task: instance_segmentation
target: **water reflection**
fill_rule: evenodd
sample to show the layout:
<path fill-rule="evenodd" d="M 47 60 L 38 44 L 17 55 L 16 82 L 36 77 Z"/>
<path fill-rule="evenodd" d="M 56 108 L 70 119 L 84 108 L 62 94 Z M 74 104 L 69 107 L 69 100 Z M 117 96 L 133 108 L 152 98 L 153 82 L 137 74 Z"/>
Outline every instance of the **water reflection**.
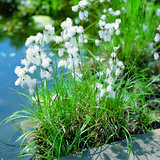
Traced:
<path fill-rule="evenodd" d="M 15 46 L 17 49 L 21 48 L 21 47 L 24 43 L 27 37 L 30 37 L 28 36 L 34 34 L 38 31 L 33 31 L 35 30 L 31 29 L 31 24 L 33 23 L 29 23 L 25 21 L 21 22 L 21 25 L 16 19 L 12 20 L 10 19 L 12 18 L 8 18 L 2 17 L 4 18 L 0 19 L 0 42 L 4 42 L 6 37 L 8 37 L 10 40 L 10 44 L 11 46 Z"/>
<path fill-rule="evenodd" d="M 42 31 L 40 30 L 36 30 L 34 27 L 34 25 L 30 17 L 24 17 L 20 19 L 15 17 L 5 16 L 6 15 L 1 15 L 1 11 L 0 14 L 0 42 L 4 42 L 7 36 L 10 40 L 10 45 L 16 47 L 18 49 L 20 49 L 23 45 L 27 37 L 28 37 L 35 34 L 39 31 Z"/>
<path fill-rule="evenodd" d="M 25 104 L 25 98 L 21 96 L 16 93 L 17 87 L 14 86 L 14 81 L 16 80 L 16 76 L 14 73 L 14 69 L 18 64 L 19 66 L 20 59 L 21 59 L 25 56 L 24 53 L 25 49 L 26 48 L 22 47 L 18 49 L 15 47 L 11 46 L 11 43 L 9 39 L 2 39 L 4 40 L 0 42 L 0 122 L 5 118 L 10 115 L 14 112 L 18 110 L 21 110 L 22 108 L 21 104 Z M 17 155 L 19 148 L 19 144 L 14 141 L 20 136 L 21 132 L 16 126 L 14 123 L 11 123 L 6 125 L 0 126 L 0 159 L 7 160 L 13 160 L 17 159 L 16 155 Z"/>

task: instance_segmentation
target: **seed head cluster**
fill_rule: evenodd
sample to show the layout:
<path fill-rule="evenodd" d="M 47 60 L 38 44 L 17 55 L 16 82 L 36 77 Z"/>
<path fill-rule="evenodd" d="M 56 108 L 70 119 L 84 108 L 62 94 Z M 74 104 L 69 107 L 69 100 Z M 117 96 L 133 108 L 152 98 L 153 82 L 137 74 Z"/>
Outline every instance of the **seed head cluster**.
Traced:
<path fill-rule="evenodd" d="M 79 81 L 83 79 L 83 75 L 81 67 L 83 67 L 81 57 L 81 51 L 83 50 L 88 51 L 85 47 L 87 43 L 91 41 L 86 35 L 84 27 L 76 24 L 81 21 L 88 21 L 89 10 L 87 10 L 90 5 L 91 7 L 91 2 L 87 0 L 81 0 L 78 4 L 72 7 L 72 12 L 79 12 L 79 16 L 75 25 L 71 18 L 66 18 L 66 20 L 62 22 L 60 26 L 61 32 L 56 34 L 55 28 L 51 25 L 45 25 L 43 33 L 38 33 L 34 36 L 30 36 L 26 41 L 25 45 L 27 48 L 26 53 L 26 57 L 20 61 L 22 66 L 18 66 L 15 68 L 15 72 L 18 78 L 15 83 L 16 86 L 20 85 L 22 87 L 27 86 L 29 90 L 30 94 L 33 94 L 38 81 L 34 74 L 38 74 L 42 81 L 45 80 L 51 80 L 53 77 L 53 61 L 50 54 L 45 50 L 45 46 L 53 42 L 55 45 L 56 54 L 53 55 L 58 56 L 59 60 L 56 67 L 59 68 L 63 67 L 70 71 L 74 79 Z M 112 43 L 111 53 L 107 53 L 109 58 L 107 60 L 104 55 L 94 56 L 97 62 L 102 64 L 107 62 L 107 65 L 100 70 L 96 72 L 97 76 L 101 78 L 92 84 L 92 85 L 97 93 L 97 101 L 99 101 L 105 96 L 114 98 L 116 96 L 115 85 L 118 78 L 123 72 L 125 66 L 122 61 L 118 60 L 118 51 L 121 45 L 114 45 L 114 36 L 119 36 L 121 32 L 120 31 L 121 19 L 118 17 L 122 14 L 120 10 L 115 10 L 111 8 L 108 9 L 104 8 L 99 18 L 98 23 L 98 29 L 97 31 L 98 37 L 94 38 L 94 43 L 97 48 L 102 44 Z M 160 24 L 157 28 L 157 32 L 153 40 L 157 43 L 160 42 Z M 159 60 L 159 53 L 154 51 L 153 55 L 155 60 Z M 108 16 L 112 16 L 115 21 L 109 22 Z M 99 3 L 103 3 L 105 0 L 99 0 Z"/>

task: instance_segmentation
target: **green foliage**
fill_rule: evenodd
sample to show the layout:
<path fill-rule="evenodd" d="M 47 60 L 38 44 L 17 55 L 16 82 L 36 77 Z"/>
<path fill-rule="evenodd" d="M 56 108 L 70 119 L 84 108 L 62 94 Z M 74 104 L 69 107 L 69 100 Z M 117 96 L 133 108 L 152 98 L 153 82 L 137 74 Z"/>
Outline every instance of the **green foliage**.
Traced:
<path fill-rule="evenodd" d="M 74 153 L 83 151 L 85 148 L 89 149 L 111 142 L 125 138 L 129 138 L 133 134 L 144 133 L 152 128 L 151 124 L 153 121 L 149 108 L 145 108 L 146 104 L 145 97 L 149 94 L 151 94 L 151 90 L 150 86 L 146 87 L 150 80 L 145 77 L 144 73 L 135 73 L 132 78 L 128 78 L 128 73 L 125 74 L 116 86 L 118 94 L 115 99 L 109 98 L 104 98 L 97 104 L 95 91 L 90 84 L 94 81 L 95 77 L 90 75 L 87 80 L 78 82 L 68 75 L 67 79 L 64 79 L 62 74 L 60 80 L 55 77 L 54 83 L 50 88 L 47 84 L 47 90 L 42 83 L 39 94 L 34 96 L 39 99 L 31 99 L 34 109 L 26 111 L 18 111 L 8 118 L 7 122 L 19 118 L 27 117 L 27 119 L 31 119 L 36 125 L 34 130 L 25 133 L 20 139 L 25 139 L 30 136 L 34 136 L 32 141 L 26 144 L 21 153 L 23 156 L 28 148 L 35 158 L 42 157 L 40 158 L 47 159 L 58 158 L 62 156 L 66 156 Z M 85 72 L 90 72 L 86 68 Z M 23 116 L 25 112 L 26 116 Z M 35 147 L 35 149 L 30 149 Z"/>
<path fill-rule="evenodd" d="M 85 28 L 86 35 L 89 39 L 89 43 L 85 45 L 86 52 L 93 58 L 93 62 L 91 64 L 85 63 L 82 69 L 83 76 L 80 82 L 76 80 L 68 73 L 66 77 L 62 74 L 53 77 L 52 83 L 42 82 L 39 90 L 36 90 L 35 96 L 30 98 L 33 109 L 24 111 L 17 112 L 8 118 L 7 122 L 19 118 L 25 118 L 30 119 L 37 124 L 33 130 L 26 133 L 20 138 L 24 140 L 27 137 L 33 135 L 33 140 L 27 143 L 23 149 L 21 154 L 25 154 L 29 150 L 33 154 L 34 158 L 42 158 L 47 160 L 64 156 L 78 152 L 100 146 L 107 143 L 126 138 L 126 140 L 131 139 L 131 135 L 135 135 L 140 133 L 144 133 L 152 129 L 153 129 L 152 124 L 154 120 L 152 117 L 152 110 L 147 106 L 148 102 L 145 97 L 153 94 L 150 84 L 152 84 L 151 78 L 151 74 L 148 74 L 147 69 L 148 63 L 151 57 L 151 51 L 148 46 L 153 40 L 159 20 L 155 15 L 155 10 L 158 7 L 152 2 L 137 0 L 129 0 L 125 3 L 120 0 L 117 6 L 117 0 L 114 0 L 109 3 L 99 4 L 96 2 L 88 9 L 91 13 L 91 18 L 85 25 L 82 21 L 82 24 Z M 103 82 L 104 79 L 96 76 L 95 73 L 102 69 L 106 68 L 108 59 L 113 51 L 113 46 L 116 46 L 120 44 L 120 48 L 118 51 L 118 56 L 125 64 L 124 74 L 116 79 L 116 83 L 114 87 L 116 92 L 115 98 L 110 98 L 107 94 L 99 101 L 96 100 L 96 95 L 98 91 L 95 88 L 96 82 Z M 102 14 L 101 10 L 105 8 L 107 9 L 112 6 L 115 9 L 125 7 L 127 11 L 122 11 L 121 17 L 122 21 L 120 28 L 121 28 L 121 32 L 119 36 L 114 36 L 112 41 L 108 42 L 103 42 L 97 47 L 93 47 L 93 43 L 98 35 L 97 30 L 98 26 L 97 22 Z M 50 1 L 45 0 L 42 4 L 47 4 L 51 7 L 47 9 L 47 14 L 58 12 L 64 6 L 69 3 L 65 1 L 58 1 L 54 0 Z M 102 55 L 103 52 L 106 59 L 105 63 L 97 63 L 93 56 Z M 107 21 L 112 22 L 115 20 L 115 16 L 107 15 Z M 71 4 L 77 4 L 79 0 L 74 0 Z M 143 29 L 145 25 L 148 29 Z"/>

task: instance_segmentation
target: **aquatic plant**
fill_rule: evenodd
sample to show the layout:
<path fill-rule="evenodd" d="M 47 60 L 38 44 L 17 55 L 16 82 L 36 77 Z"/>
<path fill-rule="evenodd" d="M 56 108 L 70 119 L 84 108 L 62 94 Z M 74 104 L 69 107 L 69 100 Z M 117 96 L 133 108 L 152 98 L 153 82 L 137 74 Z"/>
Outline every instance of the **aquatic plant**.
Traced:
<path fill-rule="evenodd" d="M 151 110 L 146 107 L 147 101 L 145 100 L 147 95 L 152 94 L 152 90 L 150 86 L 152 83 L 151 75 L 146 74 L 146 67 L 150 59 L 147 59 L 145 66 L 138 66 L 144 60 L 139 57 L 149 54 L 149 58 L 153 56 L 148 44 L 154 41 L 159 43 L 159 33 L 154 37 L 152 31 L 156 30 L 157 24 L 153 27 L 152 18 L 153 10 L 151 9 L 149 13 L 143 8 L 149 2 L 141 2 L 140 0 L 130 1 L 119 1 L 119 10 L 116 6 L 117 1 L 106 1 L 102 0 L 98 1 L 81 0 L 78 4 L 72 7 L 73 12 L 79 14 L 75 20 L 68 18 L 61 23 L 61 28 L 57 30 L 51 25 L 46 25 L 44 31 L 28 38 L 25 44 L 27 48 L 26 52 L 26 56 L 21 62 L 21 66 L 16 67 L 15 72 L 18 77 L 14 85 L 27 86 L 30 94 L 29 97 L 33 108 L 20 112 L 16 112 L 8 118 L 8 121 L 23 117 L 24 112 L 27 118 L 32 120 L 36 124 L 34 129 L 23 134 L 20 139 L 25 139 L 30 136 L 33 137 L 22 150 L 21 155 L 30 153 L 35 158 L 50 159 L 57 158 L 88 149 L 100 146 L 106 143 L 125 138 L 131 137 L 131 134 L 143 133 L 153 128 L 152 123 L 154 120 L 151 115 Z M 154 52 L 154 59 L 158 60 L 157 52 Z M 96 10 L 92 9 L 97 6 Z M 144 11 L 146 15 L 142 15 Z"/>

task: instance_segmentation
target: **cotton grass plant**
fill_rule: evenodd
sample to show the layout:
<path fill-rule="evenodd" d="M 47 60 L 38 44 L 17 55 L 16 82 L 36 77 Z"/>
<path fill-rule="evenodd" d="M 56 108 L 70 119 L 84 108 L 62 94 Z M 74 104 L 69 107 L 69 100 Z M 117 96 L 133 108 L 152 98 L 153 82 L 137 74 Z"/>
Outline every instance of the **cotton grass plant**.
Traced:
<path fill-rule="evenodd" d="M 146 72 L 149 60 L 147 59 L 144 65 L 140 66 L 143 60 L 140 56 L 153 57 L 157 61 L 159 57 L 155 53 L 156 48 L 149 48 L 149 44 L 152 43 L 156 45 L 154 36 L 156 36 L 156 43 L 160 42 L 156 35 L 158 23 L 156 19 L 160 19 L 154 12 L 154 3 L 145 1 L 135 0 L 133 4 L 132 1 L 94 1 L 82 0 L 71 8 L 78 17 L 74 20 L 68 18 L 61 23 L 60 30 L 50 25 L 46 25 L 43 33 L 39 33 L 35 36 L 31 36 L 27 39 L 25 44 L 27 48 L 26 52 L 26 56 L 21 62 L 21 66 L 16 67 L 15 72 L 18 78 L 14 84 L 28 88 L 29 97 L 32 107 L 25 110 L 16 112 L 7 119 L 7 122 L 16 119 L 25 117 L 33 122 L 33 129 L 26 132 L 19 138 L 22 142 L 28 140 L 26 144 L 23 143 L 20 156 L 31 154 L 34 159 L 38 158 L 50 160 L 103 145 L 109 143 L 126 138 L 131 138 L 131 134 L 134 135 L 148 131 L 153 128 L 151 123 L 155 120 L 152 117 L 152 111 L 146 107 L 146 96 L 152 94 L 151 81 L 150 76 Z M 155 25 L 151 22 L 155 19 Z M 48 51 L 51 47 L 52 52 Z"/>

